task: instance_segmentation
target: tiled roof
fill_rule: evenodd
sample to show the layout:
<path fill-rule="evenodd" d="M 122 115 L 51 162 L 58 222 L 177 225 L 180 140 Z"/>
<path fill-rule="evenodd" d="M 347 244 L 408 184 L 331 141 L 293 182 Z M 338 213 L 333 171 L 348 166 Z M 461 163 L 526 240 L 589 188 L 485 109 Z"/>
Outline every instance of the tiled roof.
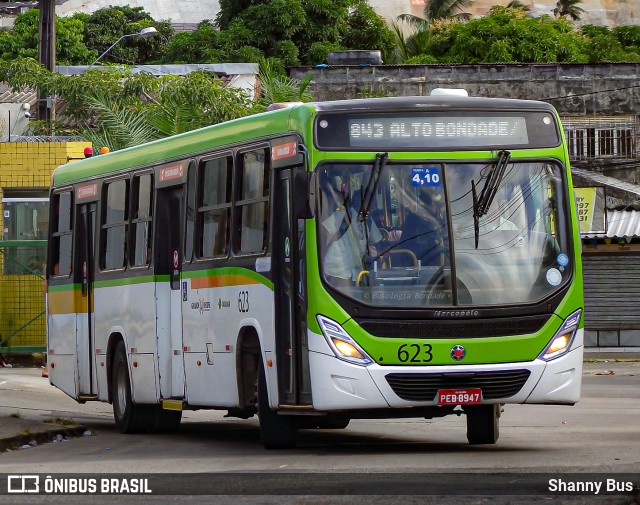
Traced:
<path fill-rule="evenodd" d="M 34 110 L 37 99 L 37 94 L 35 90 L 28 88 L 14 92 L 12 91 L 11 86 L 4 82 L 0 82 L 0 103 L 29 103 Z"/>

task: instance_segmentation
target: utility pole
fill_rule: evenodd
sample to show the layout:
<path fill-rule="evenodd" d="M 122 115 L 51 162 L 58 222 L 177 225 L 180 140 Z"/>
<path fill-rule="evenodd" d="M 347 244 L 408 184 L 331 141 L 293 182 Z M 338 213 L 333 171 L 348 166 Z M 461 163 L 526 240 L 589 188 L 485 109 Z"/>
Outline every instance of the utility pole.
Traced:
<path fill-rule="evenodd" d="M 52 72 L 55 72 L 56 60 L 55 56 L 56 38 L 55 15 L 55 0 L 39 0 L 39 8 L 40 12 L 39 19 L 39 63 Z M 38 90 L 38 119 L 42 121 L 47 121 L 50 127 L 55 117 L 54 103 L 48 101 L 48 97 Z"/>

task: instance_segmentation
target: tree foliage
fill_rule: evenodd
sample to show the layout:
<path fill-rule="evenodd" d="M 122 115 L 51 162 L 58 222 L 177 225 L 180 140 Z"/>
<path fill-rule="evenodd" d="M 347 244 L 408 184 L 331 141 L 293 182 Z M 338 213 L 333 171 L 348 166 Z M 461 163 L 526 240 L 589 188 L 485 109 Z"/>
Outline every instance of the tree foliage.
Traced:
<path fill-rule="evenodd" d="M 113 6 L 97 10 L 87 18 L 84 27 L 84 38 L 88 48 L 101 55 L 124 35 L 131 35 L 139 33 L 142 29 L 153 26 L 158 31 L 157 35 L 147 38 L 133 36 L 123 39 L 104 56 L 101 61 L 114 63 L 135 65 L 160 61 L 164 53 L 164 49 L 174 32 L 169 21 L 156 21 L 141 7 Z"/>
<path fill-rule="evenodd" d="M 474 0 L 427 0 L 424 10 L 425 18 L 429 21 L 433 21 L 447 19 L 452 19 L 468 21 L 472 15 L 464 10 L 472 6 Z"/>
<path fill-rule="evenodd" d="M 581 29 L 576 29 L 572 22 L 562 17 L 554 18 L 547 16 L 536 18 L 528 17 L 525 10 L 515 5 L 511 7 L 493 6 L 487 16 L 466 22 L 443 21 L 436 23 L 418 25 L 418 29 L 405 38 L 401 46 L 402 61 L 413 63 L 571 63 L 630 61 L 639 61 L 640 30 L 635 27 L 619 27 L 613 30 L 606 27 L 585 26 Z"/>
<path fill-rule="evenodd" d="M 77 75 L 69 76 L 50 72 L 32 59 L 24 58 L 0 67 L 0 78 L 8 82 L 16 89 L 40 87 L 47 95 L 55 95 L 66 101 L 65 114 L 80 126 L 75 133 L 93 141 L 98 145 L 105 145 L 115 150 L 248 115 L 265 109 L 263 105 L 254 101 L 241 89 L 226 86 L 217 75 L 202 71 L 189 73 L 185 76 L 168 75 L 155 77 L 147 73 L 134 73 L 126 69 L 114 67 L 95 69 Z"/>
<path fill-rule="evenodd" d="M 0 59 L 9 60 L 25 57 L 38 58 L 39 34 L 39 10 L 32 9 L 15 17 L 14 27 L 10 30 L 0 30 Z M 85 15 L 75 15 L 70 17 L 58 18 L 56 22 L 56 63 L 62 65 L 90 64 L 97 57 L 98 53 L 88 48 L 84 42 Z"/>
<path fill-rule="evenodd" d="M 196 30 L 188 34 L 178 34 L 169 44 L 163 61 L 206 62 L 259 61 L 261 57 L 279 59 L 286 65 L 325 63 L 329 51 L 352 49 L 380 49 L 384 56 L 394 52 L 393 34 L 382 18 L 363 0 L 222 0 L 215 25 L 220 30 L 216 32 L 210 22 L 200 24 Z"/>
<path fill-rule="evenodd" d="M 562 18 L 569 18 L 574 21 L 580 20 L 581 16 L 585 13 L 585 10 L 578 4 L 582 4 L 582 0 L 558 0 L 555 7 L 553 11 L 555 17 Z"/>

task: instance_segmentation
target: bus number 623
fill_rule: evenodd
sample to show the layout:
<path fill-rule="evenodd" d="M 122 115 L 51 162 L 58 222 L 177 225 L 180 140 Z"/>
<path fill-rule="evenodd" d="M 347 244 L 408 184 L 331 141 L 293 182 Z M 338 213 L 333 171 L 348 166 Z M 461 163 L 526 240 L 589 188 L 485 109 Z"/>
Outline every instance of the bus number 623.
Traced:
<path fill-rule="evenodd" d="M 249 292 L 247 291 L 241 291 L 239 292 L 238 301 L 238 306 L 239 312 L 244 313 L 248 312 L 249 310 Z"/>
<path fill-rule="evenodd" d="M 413 344 L 404 344 L 399 347 L 397 353 L 398 360 L 402 363 L 425 363 L 429 362 L 433 359 L 432 352 L 432 344 L 419 344 L 415 343 Z"/>

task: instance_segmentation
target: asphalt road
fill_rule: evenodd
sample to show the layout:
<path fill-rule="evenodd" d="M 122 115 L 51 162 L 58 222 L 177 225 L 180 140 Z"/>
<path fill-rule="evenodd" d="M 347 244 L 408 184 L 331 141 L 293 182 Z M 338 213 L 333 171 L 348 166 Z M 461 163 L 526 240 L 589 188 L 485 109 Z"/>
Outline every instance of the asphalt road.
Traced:
<path fill-rule="evenodd" d="M 80 405 L 53 387 L 34 369 L 0 369 L 0 416 L 17 413 L 24 419 L 66 418 L 83 423 L 94 435 L 1 454 L 0 473 L 133 473 L 145 472 L 178 474 L 174 482 L 176 491 L 181 487 L 180 476 L 193 473 L 256 472 L 281 475 L 283 479 L 255 484 L 255 496 L 191 496 L 155 497 L 150 503 L 253 503 L 295 503 L 313 505 L 317 503 L 395 503 L 390 495 L 377 497 L 303 496 L 275 497 L 269 495 L 269 484 L 285 485 L 296 472 L 342 475 L 358 474 L 375 489 L 385 488 L 382 476 L 377 480 L 370 475 L 392 473 L 405 476 L 399 483 L 390 483 L 389 492 L 409 493 L 396 503 L 535 503 L 538 499 L 528 496 L 461 497 L 457 496 L 411 496 L 413 483 L 419 482 L 435 491 L 444 482 L 456 489 L 455 473 L 469 474 L 469 479 L 477 479 L 478 474 L 515 475 L 519 478 L 542 472 L 552 476 L 576 473 L 592 479 L 629 476 L 640 483 L 640 362 L 597 362 L 585 364 L 582 400 L 575 406 L 506 406 L 501 421 L 501 436 L 496 446 L 468 446 L 466 439 L 464 417 L 451 417 L 429 421 L 417 419 L 353 421 L 346 430 L 318 430 L 302 432 L 297 449 L 287 451 L 265 451 L 260 443 L 257 421 L 224 418 L 222 412 L 208 411 L 186 412 L 179 433 L 172 435 L 122 435 L 115 430 L 109 405 L 95 403 Z M 640 503 L 629 497 L 559 496 L 544 496 L 544 501 L 556 503 Z M 86 496 L 77 503 L 145 503 L 152 497 Z M 41 503 L 41 497 L 23 497 L 16 501 L 0 496 L 0 503 Z M 305 482 L 322 481 L 323 475 L 304 476 Z M 61 503 L 73 503 L 76 497 L 67 497 Z"/>

